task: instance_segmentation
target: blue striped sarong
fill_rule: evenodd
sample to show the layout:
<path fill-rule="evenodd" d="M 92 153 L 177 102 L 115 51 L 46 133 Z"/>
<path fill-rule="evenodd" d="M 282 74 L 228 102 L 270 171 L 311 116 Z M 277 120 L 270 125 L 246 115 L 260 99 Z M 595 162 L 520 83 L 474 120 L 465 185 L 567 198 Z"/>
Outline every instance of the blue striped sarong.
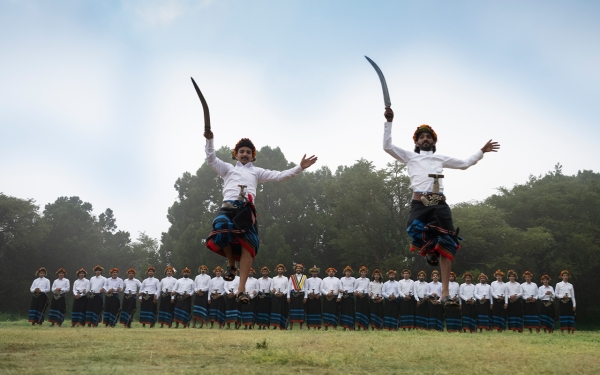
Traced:
<path fill-rule="evenodd" d="M 239 262 L 242 253 L 242 249 L 246 249 L 251 254 L 253 258 L 258 254 L 259 242 L 258 230 L 256 220 L 256 211 L 254 206 L 251 202 L 247 202 L 228 200 L 237 209 L 220 208 L 212 224 L 213 230 L 209 235 L 206 241 L 206 246 L 212 251 L 217 253 L 222 256 L 226 257 L 223 250 L 227 245 L 231 245 L 232 252 L 235 259 Z M 252 221 L 252 225 L 247 229 L 241 229 L 233 222 L 234 216 L 242 212 L 248 222 Z M 238 210 L 241 206 L 242 210 Z"/>
<path fill-rule="evenodd" d="M 220 327 L 224 326 L 225 320 L 225 308 L 224 295 L 216 299 L 211 299 L 211 306 L 209 310 L 209 314 L 211 323 L 216 322 Z"/>
<path fill-rule="evenodd" d="M 398 328 L 399 321 L 400 303 L 398 299 L 392 300 L 386 299 L 384 307 L 383 328 L 390 330 L 397 330 Z"/>

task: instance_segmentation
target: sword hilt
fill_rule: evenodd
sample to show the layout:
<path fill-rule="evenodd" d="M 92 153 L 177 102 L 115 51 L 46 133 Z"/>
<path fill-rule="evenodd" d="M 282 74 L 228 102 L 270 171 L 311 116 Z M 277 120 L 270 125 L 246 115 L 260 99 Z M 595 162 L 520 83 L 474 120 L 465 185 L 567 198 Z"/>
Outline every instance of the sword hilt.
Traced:
<path fill-rule="evenodd" d="M 428 177 L 434 178 L 432 193 L 437 194 L 439 194 L 439 180 L 440 178 L 444 178 L 444 175 L 440 174 L 428 174 Z"/>
<path fill-rule="evenodd" d="M 238 198 L 238 200 L 243 201 L 246 199 L 246 193 L 244 191 L 245 188 L 247 188 L 247 185 L 238 185 L 239 188 L 240 186 L 240 192 Z"/>

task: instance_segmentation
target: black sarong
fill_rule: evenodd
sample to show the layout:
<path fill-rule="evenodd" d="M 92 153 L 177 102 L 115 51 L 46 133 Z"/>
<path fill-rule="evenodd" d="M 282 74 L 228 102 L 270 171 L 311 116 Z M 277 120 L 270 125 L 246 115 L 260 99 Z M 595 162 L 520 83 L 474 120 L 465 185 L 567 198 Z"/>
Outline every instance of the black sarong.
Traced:
<path fill-rule="evenodd" d="M 353 294 L 348 294 L 346 297 L 342 296 L 340 306 L 340 325 L 344 328 L 354 330 L 355 326 L 354 322 L 355 310 L 355 299 Z"/>
<path fill-rule="evenodd" d="M 356 303 L 355 322 L 358 326 L 365 330 L 369 328 L 370 311 L 369 310 L 370 305 L 369 303 L 370 299 L 367 293 L 364 293 L 362 299 L 360 296 L 356 296 Z"/>
<path fill-rule="evenodd" d="M 434 304 L 430 298 L 429 303 L 429 308 L 428 329 L 430 330 L 443 331 L 444 326 L 443 325 L 443 307 L 440 303 Z"/>
<path fill-rule="evenodd" d="M 171 302 L 171 295 L 167 292 L 162 292 L 161 295 L 159 303 L 160 303 L 158 311 L 158 324 L 165 325 L 171 327 L 173 320 L 173 313 L 175 304 Z"/>
<path fill-rule="evenodd" d="M 505 299 L 495 299 L 492 308 L 492 328 L 498 331 L 506 330 L 506 310 L 504 309 Z"/>
<path fill-rule="evenodd" d="M 235 297 L 231 298 L 228 296 L 224 296 L 225 300 L 225 322 L 228 323 L 238 323 L 240 319 L 239 318 L 239 313 L 238 304 Z"/>
<path fill-rule="evenodd" d="M 105 326 L 109 326 L 114 327 L 119 318 L 120 308 L 120 302 L 118 294 L 116 292 L 111 296 L 105 296 L 105 302 L 103 318 L 103 322 Z"/>
<path fill-rule="evenodd" d="M 410 251 L 419 251 L 420 255 L 425 256 L 430 253 L 436 253 L 449 259 L 453 260 L 457 251 L 460 247 L 458 240 L 460 239 L 454 234 L 454 230 L 451 211 L 448 205 L 444 202 L 431 206 L 425 206 L 421 201 L 413 200 L 411 203 L 411 209 L 407 223 L 407 232 L 411 238 Z"/>
<path fill-rule="evenodd" d="M 509 300 L 507 309 L 508 325 L 508 329 L 510 330 L 522 332 L 523 324 L 523 309 L 521 300 L 517 299 L 514 303 Z"/>
<path fill-rule="evenodd" d="M 56 299 L 53 294 L 51 301 L 49 312 L 49 322 L 57 324 L 59 326 L 61 326 L 64 320 L 66 309 L 66 299 L 65 294 L 60 294 L 60 298 Z"/>
<path fill-rule="evenodd" d="M 539 331 L 540 325 L 540 319 L 538 306 L 537 301 L 531 302 L 523 301 L 523 324 L 524 328 L 529 329 L 534 329 Z"/>
<path fill-rule="evenodd" d="M 270 324 L 271 302 L 271 294 L 267 293 L 259 292 L 259 296 L 255 298 L 257 301 L 256 316 L 256 320 L 257 324 L 261 327 L 268 327 Z"/>
<path fill-rule="evenodd" d="M 103 304 L 103 296 L 97 292 L 93 297 L 88 296 L 87 300 L 85 320 L 85 324 L 90 325 L 96 327 L 101 320 L 102 316 Z"/>
<path fill-rule="evenodd" d="M 573 310 L 573 303 L 571 298 L 566 303 L 560 300 L 559 305 L 559 322 L 561 331 L 575 331 L 575 314 Z"/>
<path fill-rule="evenodd" d="M 320 296 L 316 298 L 308 298 L 306 305 L 306 315 L 307 327 L 320 328 L 322 324 L 322 318 L 321 301 Z"/>
<path fill-rule="evenodd" d="M 42 324 L 44 320 L 45 314 L 46 309 L 48 304 L 48 297 L 45 293 L 41 293 L 36 296 L 34 295 L 32 298 L 29 311 L 29 317 L 28 322 L 35 324 Z"/>
<path fill-rule="evenodd" d="M 191 312 L 190 314 L 192 302 L 191 296 L 187 296 L 186 298 L 178 298 L 179 296 L 175 297 L 174 312 L 174 319 L 173 317 L 174 322 L 181 324 L 185 327 L 188 327 L 191 317 Z"/>
<path fill-rule="evenodd" d="M 224 295 L 219 296 L 221 297 L 215 299 L 211 298 L 210 308 L 209 310 L 211 324 L 215 322 L 221 327 L 223 327 L 225 322 L 225 298 L 228 298 Z"/>
<path fill-rule="evenodd" d="M 338 324 L 338 320 L 339 308 L 337 301 L 335 297 L 330 300 L 326 299 L 328 298 L 323 298 L 322 302 L 323 312 L 323 323 L 326 328 L 330 326 L 336 328 Z"/>
<path fill-rule="evenodd" d="M 416 300 L 412 296 L 409 300 L 401 299 L 400 302 L 400 327 L 404 329 L 411 329 L 415 327 L 415 316 Z"/>
<path fill-rule="evenodd" d="M 71 322 L 72 326 L 83 326 L 85 325 L 87 298 L 84 294 L 79 299 L 75 298 L 73 304 L 71 315 Z"/>
<path fill-rule="evenodd" d="M 239 304 L 240 316 L 240 322 L 245 326 L 254 326 L 256 319 L 256 308 L 258 296 L 253 297 L 255 298 L 251 298 L 249 302 L 245 304 Z"/>
<path fill-rule="evenodd" d="M 208 322 L 209 311 L 208 296 L 208 292 L 204 292 L 202 296 L 195 295 L 194 299 L 193 314 L 193 320 L 200 321 L 204 323 Z"/>
<path fill-rule="evenodd" d="M 384 312 L 383 327 L 388 330 L 394 330 L 394 331 L 398 329 L 400 309 L 400 303 L 399 299 L 390 300 L 385 298 Z"/>
<path fill-rule="evenodd" d="M 126 327 L 131 329 L 131 323 L 133 319 L 136 309 L 137 301 L 135 294 L 128 298 L 126 294 L 124 296 L 121 309 L 120 318 L 120 323 Z"/>
<path fill-rule="evenodd" d="M 461 309 L 457 306 L 449 306 L 444 308 L 444 316 L 446 331 L 449 332 L 462 332 Z"/>
<path fill-rule="evenodd" d="M 477 316 L 477 307 L 478 301 L 474 304 L 470 304 L 463 300 L 462 301 L 461 309 L 462 319 L 462 327 L 464 331 L 476 332 Z"/>
<path fill-rule="evenodd" d="M 381 330 L 383 326 L 384 303 L 382 298 L 378 303 L 371 299 L 370 302 L 370 326 L 377 330 Z"/>
<path fill-rule="evenodd" d="M 157 307 L 153 300 L 155 296 L 151 295 L 149 299 L 142 298 L 140 306 L 140 313 L 139 318 L 141 324 L 149 324 L 152 328 L 156 321 Z"/>
<path fill-rule="evenodd" d="M 487 298 L 485 302 L 486 303 L 482 303 L 478 300 L 476 304 L 477 308 L 477 328 L 484 330 L 491 330 L 491 320 L 490 315 L 491 311 L 490 306 L 490 302 Z"/>
<path fill-rule="evenodd" d="M 305 320 L 305 312 L 304 297 L 304 293 L 302 293 L 297 296 L 292 295 L 290 296 L 289 311 L 289 321 L 292 323 L 303 323 Z"/>
<path fill-rule="evenodd" d="M 415 324 L 416 328 L 423 329 L 428 329 L 429 319 L 429 308 L 428 304 L 429 304 L 427 300 L 421 300 L 415 310 Z"/>
<path fill-rule="evenodd" d="M 544 303 L 548 301 L 542 301 L 540 313 L 540 328 L 545 330 L 547 332 L 553 332 L 555 326 L 556 310 L 555 303 L 550 303 L 548 307 Z"/>
<path fill-rule="evenodd" d="M 283 330 L 287 328 L 287 300 L 285 294 L 281 297 L 276 297 L 274 294 L 271 300 L 271 305 L 270 326 L 279 328 Z"/>

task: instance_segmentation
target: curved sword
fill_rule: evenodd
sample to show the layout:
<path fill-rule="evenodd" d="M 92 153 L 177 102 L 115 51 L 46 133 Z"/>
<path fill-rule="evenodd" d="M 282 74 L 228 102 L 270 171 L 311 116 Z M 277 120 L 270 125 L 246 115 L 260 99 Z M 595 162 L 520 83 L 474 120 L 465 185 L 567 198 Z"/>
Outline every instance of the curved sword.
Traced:
<path fill-rule="evenodd" d="M 390 98 L 386 81 L 384 76 L 381 70 L 374 61 L 369 58 L 370 57 L 365 56 L 365 57 L 373 67 L 378 75 L 381 82 L 383 92 L 384 102 L 384 103 L 386 107 L 390 107 L 391 106 L 391 102 Z"/>
<path fill-rule="evenodd" d="M 191 80 L 198 95 L 202 105 L 204 113 L 204 119 L 205 125 L 204 127 L 206 131 L 210 131 L 211 130 L 210 121 L 209 109 L 206 101 L 204 97 L 196 83 L 192 77 L 191 76 Z"/>

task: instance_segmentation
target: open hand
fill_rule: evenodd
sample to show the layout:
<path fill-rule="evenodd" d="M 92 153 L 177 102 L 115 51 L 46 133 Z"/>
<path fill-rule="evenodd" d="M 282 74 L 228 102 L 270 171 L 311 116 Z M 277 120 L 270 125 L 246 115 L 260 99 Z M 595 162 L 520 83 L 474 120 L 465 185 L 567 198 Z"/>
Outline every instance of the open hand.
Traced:
<path fill-rule="evenodd" d="M 307 160 L 306 155 L 305 153 L 300 163 L 300 167 L 301 165 L 302 169 L 305 169 L 313 165 L 318 159 L 315 155 L 310 156 Z"/>
<path fill-rule="evenodd" d="M 500 144 L 497 142 L 492 142 L 492 140 L 489 140 L 481 149 L 481 150 L 483 153 L 490 152 L 497 152 L 500 148 Z"/>

